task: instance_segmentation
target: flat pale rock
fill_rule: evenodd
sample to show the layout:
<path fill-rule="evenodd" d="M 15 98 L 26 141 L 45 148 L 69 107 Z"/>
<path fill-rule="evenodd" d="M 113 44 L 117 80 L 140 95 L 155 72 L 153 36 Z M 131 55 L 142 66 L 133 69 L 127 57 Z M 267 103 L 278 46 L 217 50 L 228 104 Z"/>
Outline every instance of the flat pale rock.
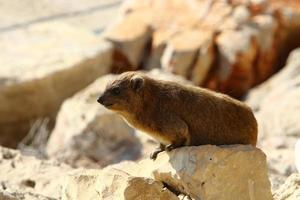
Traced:
<path fill-rule="evenodd" d="M 17 200 L 21 199 L 30 200 L 47 200 L 58 199 L 60 196 L 60 186 L 64 181 L 64 175 L 73 169 L 71 167 L 54 161 L 39 160 L 35 158 L 21 155 L 19 151 L 14 150 L 2 147 L 0 147 L 0 176 L 1 184 L 0 195 L 0 199 Z"/>
<path fill-rule="evenodd" d="M 62 200 L 113 200 L 115 199 L 122 200 L 180 200 L 177 196 L 164 187 L 162 183 L 154 180 L 150 178 L 140 177 L 135 177 L 130 175 L 124 171 L 112 168 L 108 168 L 100 172 L 101 171 L 92 170 L 70 174 L 66 182 L 63 186 L 62 193 Z"/>
<path fill-rule="evenodd" d="M 50 23 L 44 23 L 30 26 L 24 29 L 0 34 L 0 48 L 6 50 L 1 54 L 0 63 L 0 104 L 0 144 L 14 146 L 28 131 L 30 123 L 40 117 L 48 117 L 54 114 L 64 100 L 89 84 L 98 77 L 109 72 L 112 61 L 112 49 L 110 44 L 104 42 L 101 38 L 97 37 L 90 33 L 78 28 L 59 23 L 52 22 Z M 13 41 L 16 45 L 11 45 Z"/>

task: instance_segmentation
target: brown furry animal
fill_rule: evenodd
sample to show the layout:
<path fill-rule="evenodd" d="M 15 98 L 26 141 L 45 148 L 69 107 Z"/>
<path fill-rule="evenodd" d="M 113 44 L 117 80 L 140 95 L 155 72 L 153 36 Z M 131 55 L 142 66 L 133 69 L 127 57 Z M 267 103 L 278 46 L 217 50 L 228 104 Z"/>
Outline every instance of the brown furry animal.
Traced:
<path fill-rule="evenodd" d="M 226 95 L 218 93 L 197 87 L 183 85 L 173 82 L 157 80 L 138 72 L 126 72 L 118 76 L 116 80 L 109 84 L 103 94 L 99 97 L 98 102 L 107 108 L 116 112 L 123 116 L 132 126 L 145 132 L 157 140 L 161 144 L 159 148 L 151 154 L 151 158 L 155 159 L 158 153 L 166 150 L 170 150 L 182 146 L 186 146 L 210 144 L 214 145 L 247 144 L 256 145 L 257 137 L 257 122 L 250 108 L 245 104 Z"/>

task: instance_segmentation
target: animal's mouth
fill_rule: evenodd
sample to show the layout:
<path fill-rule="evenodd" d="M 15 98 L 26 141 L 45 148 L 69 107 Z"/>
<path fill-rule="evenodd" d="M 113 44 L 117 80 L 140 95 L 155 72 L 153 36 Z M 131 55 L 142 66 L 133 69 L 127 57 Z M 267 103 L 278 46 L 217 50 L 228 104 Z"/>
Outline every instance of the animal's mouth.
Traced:
<path fill-rule="evenodd" d="M 102 97 L 99 97 L 97 100 L 97 102 L 104 106 L 108 108 L 109 107 L 113 106 L 115 104 L 110 102 L 104 101 L 106 100 Z"/>
<path fill-rule="evenodd" d="M 114 103 L 104 103 L 103 106 L 108 107 L 110 107 L 114 105 Z"/>

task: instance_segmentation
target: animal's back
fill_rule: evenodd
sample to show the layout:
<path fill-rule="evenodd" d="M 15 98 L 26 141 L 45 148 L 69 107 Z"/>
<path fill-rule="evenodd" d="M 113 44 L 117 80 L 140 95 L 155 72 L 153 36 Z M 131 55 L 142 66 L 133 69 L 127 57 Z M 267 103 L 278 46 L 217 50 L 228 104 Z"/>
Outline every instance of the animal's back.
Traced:
<path fill-rule="evenodd" d="M 180 117 L 188 125 L 189 133 L 191 137 L 190 145 L 214 144 L 218 145 L 227 144 L 249 144 L 256 145 L 257 135 L 257 124 L 254 116 L 250 108 L 242 102 L 235 100 L 226 95 L 210 91 L 205 89 L 189 86 L 185 86 L 170 82 L 164 82 L 163 87 L 159 88 L 160 92 L 158 109 L 171 115 L 173 114 Z"/>

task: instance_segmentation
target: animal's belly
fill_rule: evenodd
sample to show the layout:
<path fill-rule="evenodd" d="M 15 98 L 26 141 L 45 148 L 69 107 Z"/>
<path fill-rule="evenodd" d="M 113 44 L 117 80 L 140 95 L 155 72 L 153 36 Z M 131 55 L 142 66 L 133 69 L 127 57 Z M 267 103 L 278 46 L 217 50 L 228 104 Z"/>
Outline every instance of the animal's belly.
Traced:
<path fill-rule="evenodd" d="M 148 127 L 144 126 L 143 126 L 139 123 L 138 123 L 134 120 L 131 118 L 125 118 L 124 116 L 125 121 L 132 127 L 137 129 L 140 130 L 148 135 L 158 142 L 166 145 L 171 144 L 171 141 L 161 133 L 155 131 Z"/>

